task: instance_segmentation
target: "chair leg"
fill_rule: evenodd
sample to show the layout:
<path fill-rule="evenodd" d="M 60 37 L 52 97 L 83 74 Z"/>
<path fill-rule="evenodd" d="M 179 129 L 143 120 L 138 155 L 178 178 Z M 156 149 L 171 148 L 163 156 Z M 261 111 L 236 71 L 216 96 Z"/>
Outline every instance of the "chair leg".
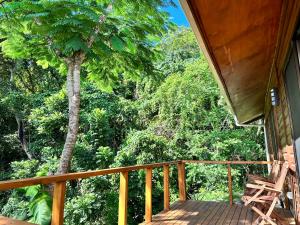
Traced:
<path fill-rule="evenodd" d="M 271 204 L 269 209 L 266 214 L 266 216 L 270 217 L 270 216 L 272 213 L 277 202 L 279 198 L 277 197 L 275 197 L 272 202 L 272 204 Z"/>
<path fill-rule="evenodd" d="M 264 190 L 265 189 L 260 189 L 262 190 L 257 191 L 257 193 L 249 199 L 246 201 L 245 201 L 244 205 L 246 206 L 250 204 L 254 199 L 258 199 L 257 198 Z"/>
<path fill-rule="evenodd" d="M 270 217 L 265 219 L 265 220 L 271 224 L 273 225 L 277 225 L 277 223 L 275 223 Z"/>
<path fill-rule="evenodd" d="M 255 222 L 254 224 L 258 224 L 258 223 L 261 218 L 261 223 L 260 221 L 259 225 L 265 224 L 265 222 L 269 222 L 272 225 L 277 225 L 271 218 L 268 214 L 270 210 L 269 209 L 267 214 L 265 214 L 260 210 L 256 207 L 254 206 L 252 206 L 251 209 L 256 212 L 259 216 Z M 275 202 L 276 204 L 276 201 Z"/>
<path fill-rule="evenodd" d="M 267 219 L 265 220 L 269 222 L 273 225 L 274 224 L 276 225 L 276 223 L 274 223 L 270 216 L 271 216 L 272 213 L 275 207 L 275 206 L 279 199 L 278 197 L 275 197 L 270 206 L 270 207 L 267 212 L 265 218 Z"/>
<path fill-rule="evenodd" d="M 256 225 L 261 225 L 261 222 L 264 222 L 263 219 L 262 221 L 260 216 L 251 224 Z M 263 224 L 264 224 L 265 223 L 263 223 Z"/>

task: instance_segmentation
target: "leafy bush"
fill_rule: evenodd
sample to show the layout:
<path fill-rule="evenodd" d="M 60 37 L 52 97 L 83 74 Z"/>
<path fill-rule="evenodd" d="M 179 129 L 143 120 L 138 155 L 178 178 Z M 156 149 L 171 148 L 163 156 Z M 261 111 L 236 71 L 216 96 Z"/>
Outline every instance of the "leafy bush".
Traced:
<path fill-rule="evenodd" d="M 23 178 L 34 177 L 36 172 L 39 165 L 39 164 L 38 160 L 24 160 L 22 161 L 16 161 L 11 163 L 12 172 L 11 177 L 14 179 L 19 179 Z"/>
<path fill-rule="evenodd" d="M 66 202 L 65 209 L 65 224 L 85 224 L 89 225 L 96 224 L 108 224 L 117 224 L 117 220 L 116 213 L 118 210 L 118 186 L 112 187 L 111 184 L 113 178 L 108 176 L 104 177 L 96 177 L 88 179 L 83 180 L 77 184 L 78 191 L 69 196 Z M 74 187 L 69 186 L 68 188 L 72 188 L 74 191 Z"/>

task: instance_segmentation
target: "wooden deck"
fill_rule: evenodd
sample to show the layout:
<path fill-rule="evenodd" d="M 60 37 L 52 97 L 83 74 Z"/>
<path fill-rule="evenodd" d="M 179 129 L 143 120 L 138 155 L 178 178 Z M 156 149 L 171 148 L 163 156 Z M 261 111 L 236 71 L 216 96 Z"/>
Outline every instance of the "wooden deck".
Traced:
<path fill-rule="evenodd" d="M 185 202 L 177 202 L 172 205 L 170 211 L 166 212 L 162 212 L 158 214 L 153 216 L 153 219 L 151 223 L 143 223 L 140 225 L 201 225 L 251 225 L 255 221 L 256 217 L 250 208 L 238 204 L 234 204 L 231 208 L 229 204 L 223 202 L 195 201 L 190 200 Z M 294 224 L 292 216 L 290 212 L 286 210 L 280 210 L 280 214 L 284 214 L 284 217 L 290 222 L 287 224 Z"/>

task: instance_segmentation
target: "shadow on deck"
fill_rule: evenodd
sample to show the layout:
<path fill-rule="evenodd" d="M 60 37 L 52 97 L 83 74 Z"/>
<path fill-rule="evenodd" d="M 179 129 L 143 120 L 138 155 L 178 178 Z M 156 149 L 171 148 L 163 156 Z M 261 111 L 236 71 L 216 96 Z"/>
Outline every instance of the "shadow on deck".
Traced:
<path fill-rule="evenodd" d="M 223 202 L 199 201 L 194 201 L 190 200 L 185 202 L 176 202 L 171 206 L 170 211 L 164 212 L 154 215 L 151 223 L 143 223 L 140 225 L 169 225 L 173 224 L 180 225 L 218 225 L 224 224 L 233 225 L 250 225 L 256 220 L 256 216 L 251 209 L 242 205 L 236 204 L 231 206 L 227 203 Z M 278 209 L 279 213 L 285 218 L 286 222 L 285 224 L 295 224 L 292 214 L 288 210 Z"/>

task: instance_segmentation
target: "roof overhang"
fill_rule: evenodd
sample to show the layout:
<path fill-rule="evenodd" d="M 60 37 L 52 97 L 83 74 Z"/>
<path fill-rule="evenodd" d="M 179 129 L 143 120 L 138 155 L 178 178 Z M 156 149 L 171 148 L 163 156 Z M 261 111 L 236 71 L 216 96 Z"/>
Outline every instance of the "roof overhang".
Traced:
<path fill-rule="evenodd" d="M 255 1 L 243 0 L 239 1 L 233 0 L 180 0 L 182 6 L 194 32 L 201 48 L 206 57 L 217 82 L 226 101 L 237 118 L 240 123 L 246 123 L 260 117 L 264 114 L 265 100 L 277 45 L 278 40 L 281 15 L 283 8 L 283 0 L 253 0 Z"/>

